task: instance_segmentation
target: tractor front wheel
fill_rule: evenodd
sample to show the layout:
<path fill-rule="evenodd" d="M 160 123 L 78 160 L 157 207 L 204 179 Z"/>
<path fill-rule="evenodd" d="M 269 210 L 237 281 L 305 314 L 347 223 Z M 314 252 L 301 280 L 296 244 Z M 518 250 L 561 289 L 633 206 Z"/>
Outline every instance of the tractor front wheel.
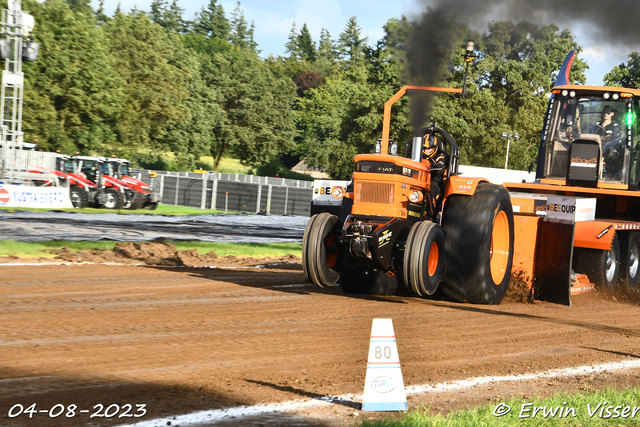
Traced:
<path fill-rule="evenodd" d="M 473 196 L 454 195 L 447 198 L 443 218 L 443 226 L 445 238 L 445 269 L 443 281 L 443 292 L 455 301 L 485 304 L 499 304 L 506 293 L 509 284 L 514 250 L 514 223 L 512 206 L 508 192 L 504 187 L 487 183 L 480 183 Z"/>
<path fill-rule="evenodd" d="M 425 221 L 414 224 L 409 233 L 405 247 L 403 266 L 404 281 L 406 288 L 418 296 L 431 295 L 435 292 L 440 282 L 444 268 L 444 234 L 441 227 L 436 223 L 429 221 Z"/>
<path fill-rule="evenodd" d="M 74 208 L 80 209 L 84 208 L 88 205 L 89 201 L 89 197 L 87 192 L 83 188 L 77 187 L 71 187 L 69 191 L 70 191 L 70 199 Z"/>
<path fill-rule="evenodd" d="M 337 233 L 334 229 L 339 217 L 325 212 L 312 216 L 307 225 L 304 233 L 302 245 L 302 258 L 303 270 L 307 281 L 321 287 L 332 286 L 337 282 L 340 275 L 338 271 L 339 251 Z"/>
<path fill-rule="evenodd" d="M 124 205 L 125 199 L 124 201 L 124 196 L 118 189 L 114 188 L 108 188 L 104 191 L 105 193 L 106 199 L 104 203 L 103 203 L 101 207 L 107 209 L 121 209 Z"/>

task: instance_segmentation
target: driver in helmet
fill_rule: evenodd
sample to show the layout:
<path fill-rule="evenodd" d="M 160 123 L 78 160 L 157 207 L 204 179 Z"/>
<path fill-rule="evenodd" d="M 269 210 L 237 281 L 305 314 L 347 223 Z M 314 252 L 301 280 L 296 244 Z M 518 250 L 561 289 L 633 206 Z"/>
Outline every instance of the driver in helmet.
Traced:
<path fill-rule="evenodd" d="M 429 132 L 424 137 L 425 144 L 423 152 L 423 159 L 427 160 L 429 164 L 431 172 L 430 196 L 430 205 L 428 209 L 431 217 L 435 218 L 436 198 L 443 193 L 442 183 L 447 171 L 447 158 L 442 145 L 433 133 Z"/>

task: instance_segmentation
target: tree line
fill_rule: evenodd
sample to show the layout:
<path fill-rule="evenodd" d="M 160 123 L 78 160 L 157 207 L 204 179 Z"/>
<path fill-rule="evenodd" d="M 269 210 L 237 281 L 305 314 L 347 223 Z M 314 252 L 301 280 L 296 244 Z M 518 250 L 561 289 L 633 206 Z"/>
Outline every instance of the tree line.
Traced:
<path fill-rule="evenodd" d="M 280 172 L 304 158 L 308 165 L 324 169 L 334 178 L 348 178 L 353 170 L 353 155 L 370 151 L 381 134 L 384 102 L 408 82 L 406 44 L 415 26 L 404 17 L 389 19 L 384 26 L 384 38 L 373 42 L 364 37 L 355 17 L 350 18 L 337 38 L 324 29 L 316 43 L 306 24 L 292 26 L 283 56 L 262 57 L 254 35 L 255 25 L 246 21 L 239 1 L 229 16 L 216 0 L 211 0 L 189 21 L 176 1 L 154 0 L 149 11 L 117 9 L 112 17 L 105 14 L 102 1 L 95 11 L 88 0 L 23 0 L 23 8 L 35 17 L 34 39 L 41 44 L 38 61 L 24 64 L 25 84 L 23 127 L 26 142 L 34 138 L 45 151 L 123 156 L 147 167 L 182 169 L 194 167 L 200 156 L 212 155 L 215 169 L 224 156 L 232 156 L 268 175 Z M 432 120 L 451 133 L 460 146 L 463 164 L 498 167 L 504 163 L 506 143 L 498 138 L 503 131 L 520 133 L 520 140 L 512 142 L 509 168 L 524 169 L 536 158 L 543 115 L 550 90 L 563 59 L 569 50 L 583 51 L 571 33 L 554 25 L 540 26 L 527 22 L 491 22 L 483 34 L 473 31 L 465 24 L 455 23 L 457 40 L 441 85 L 462 88 L 465 64 L 463 57 L 466 39 L 475 39 L 478 58 L 470 66 L 467 87 L 471 96 L 440 95 L 425 123 Z M 606 84 L 640 87 L 640 54 L 632 52 L 627 63 L 615 67 L 605 78 Z M 409 104 L 405 98 L 395 105 L 390 134 L 402 150 L 412 133 L 408 116 Z M 584 83 L 587 63 L 577 57 L 570 75 L 571 82 Z M 174 163 L 164 161 L 161 153 L 174 153 Z"/>

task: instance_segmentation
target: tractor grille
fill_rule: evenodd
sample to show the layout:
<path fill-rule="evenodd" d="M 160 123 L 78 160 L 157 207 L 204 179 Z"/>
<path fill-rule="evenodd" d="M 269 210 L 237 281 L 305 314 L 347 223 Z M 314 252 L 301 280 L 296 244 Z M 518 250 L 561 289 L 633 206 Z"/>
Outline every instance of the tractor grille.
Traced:
<path fill-rule="evenodd" d="M 389 183 L 363 182 L 356 182 L 356 194 L 355 201 L 358 202 L 370 203 L 387 204 L 393 204 L 393 184 Z"/>

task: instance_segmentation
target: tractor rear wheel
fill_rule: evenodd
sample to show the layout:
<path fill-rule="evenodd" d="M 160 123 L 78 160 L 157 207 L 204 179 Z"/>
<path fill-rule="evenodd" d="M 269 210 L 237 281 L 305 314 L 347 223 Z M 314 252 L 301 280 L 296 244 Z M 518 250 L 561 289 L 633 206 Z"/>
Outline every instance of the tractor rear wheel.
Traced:
<path fill-rule="evenodd" d="M 121 209 L 124 205 L 124 196 L 118 189 L 114 188 L 108 188 L 104 191 L 105 193 L 106 199 L 104 203 L 103 203 L 101 207 L 107 209 Z"/>
<path fill-rule="evenodd" d="M 339 262 L 339 249 L 338 240 L 336 234 L 335 226 L 338 221 L 338 217 L 325 212 L 312 216 L 308 223 L 303 237 L 302 250 L 302 256 L 303 270 L 307 281 L 321 287 L 332 286 L 337 282 L 340 275 L 338 271 Z"/>
<path fill-rule="evenodd" d="M 440 282 L 444 268 L 444 234 L 441 227 L 436 223 L 429 221 L 425 221 L 414 224 L 409 233 L 405 247 L 403 266 L 404 281 L 406 288 L 418 296 L 431 295 L 435 292 Z"/>
<path fill-rule="evenodd" d="M 594 283 L 596 287 L 602 290 L 608 290 L 612 291 L 616 289 L 617 284 L 620 274 L 620 248 L 618 235 L 614 234 L 610 250 L 603 250 L 583 248 L 575 248 L 573 255 L 573 264 L 575 272 L 587 274 L 588 278 Z"/>
<path fill-rule="evenodd" d="M 83 188 L 77 187 L 71 187 L 69 191 L 70 193 L 70 199 L 74 208 L 81 209 L 87 206 L 89 201 L 89 197 L 87 193 Z"/>
<path fill-rule="evenodd" d="M 508 192 L 504 187 L 487 183 L 479 183 L 473 196 L 454 195 L 447 198 L 443 218 L 443 226 L 445 238 L 445 268 L 443 282 L 443 290 L 445 294 L 456 301 L 484 304 L 499 304 L 506 293 L 509 284 L 514 250 L 514 223 L 512 206 Z"/>
<path fill-rule="evenodd" d="M 624 289 L 631 291 L 639 291 L 638 286 L 640 279 L 640 233 L 636 232 L 633 232 L 621 239 L 622 243 L 621 247 L 626 250 L 621 254 L 620 277 L 620 281 Z"/>

